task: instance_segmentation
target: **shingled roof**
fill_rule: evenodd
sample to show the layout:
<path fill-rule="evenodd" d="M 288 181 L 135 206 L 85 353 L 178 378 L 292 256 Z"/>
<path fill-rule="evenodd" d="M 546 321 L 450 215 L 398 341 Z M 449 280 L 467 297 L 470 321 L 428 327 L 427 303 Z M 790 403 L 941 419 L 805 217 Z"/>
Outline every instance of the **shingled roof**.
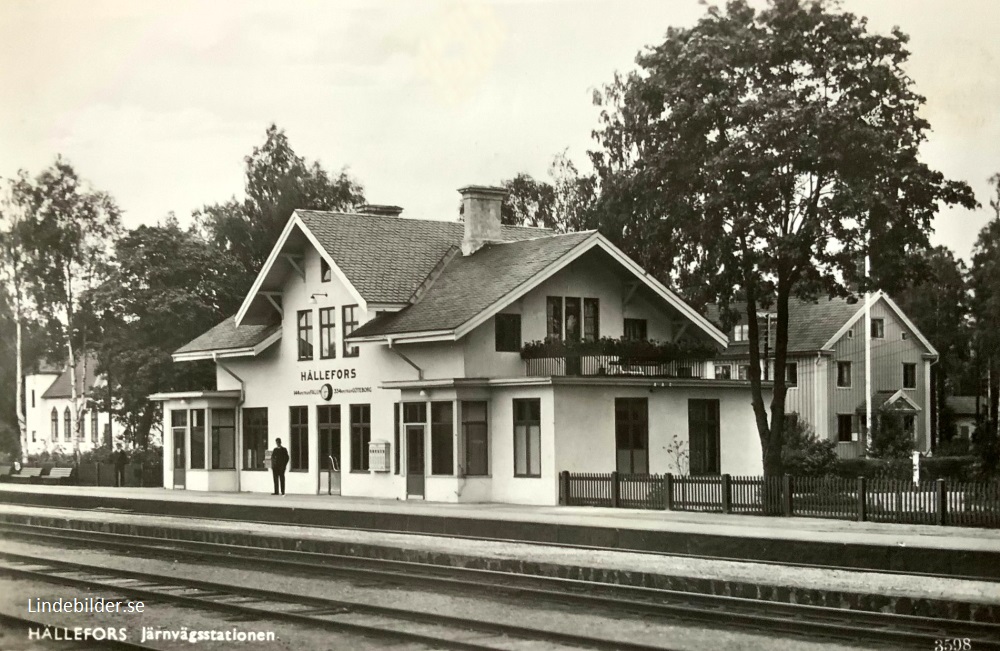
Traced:
<path fill-rule="evenodd" d="M 471 256 L 454 256 L 416 303 L 398 312 L 387 314 L 362 326 L 352 334 L 352 338 L 455 329 L 473 318 L 551 265 L 593 235 L 594 230 L 554 236 L 538 237 L 534 239 L 487 245 Z"/>
<path fill-rule="evenodd" d="M 789 302 L 789 312 L 788 349 L 789 353 L 814 352 L 821 349 L 854 314 L 864 305 L 858 301 L 851 302 L 843 298 L 821 299 L 815 302 L 792 298 Z M 747 354 L 749 346 L 746 342 L 733 342 L 726 352 L 727 356 Z M 717 325 L 721 325 L 720 312 L 716 305 L 709 305 L 706 310 L 708 319 Z M 738 324 L 746 323 L 745 303 L 737 303 L 732 306 L 740 315 Z"/>
<path fill-rule="evenodd" d="M 261 343 L 274 333 L 280 329 L 280 324 L 260 325 L 252 325 L 246 324 L 236 328 L 234 315 L 224 321 L 183 346 L 173 353 L 176 354 L 249 348 Z"/>
<path fill-rule="evenodd" d="M 460 244 L 464 234 L 464 224 L 456 222 L 411 219 L 393 216 L 298 210 L 296 214 L 320 243 L 362 297 L 370 303 L 405 303 L 450 247 Z M 504 241 L 515 241 L 551 235 L 552 231 L 540 228 L 503 226 L 500 233 Z"/>
<path fill-rule="evenodd" d="M 840 298 L 820 298 L 817 302 L 791 298 L 789 302 L 788 327 L 788 350 L 789 354 L 804 353 L 814 353 L 822 349 L 837 333 L 864 305 L 863 301 Z M 725 357 L 738 357 L 748 355 L 749 346 L 748 342 L 732 342 L 724 353 Z M 719 308 L 714 305 L 709 305 L 706 310 L 708 319 L 717 325 L 721 324 Z M 732 306 L 737 310 L 740 316 L 738 324 L 746 323 L 745 304 L 737 303 Z M 894 310 L 900 309 L 886 296 L 880 292 L 875 295 L 873 303 L 883 299 Z M 931 346 L 913 326 L 914 336 L 927 346 Z M 899 315 L 906 321 L 905 315 L 900 311 Z M 929 347 L 930 352 L 937 353 Z M 772 346 L 774 340 L 772 331 Z"/>
<path fill-rule="evenodd" d="M 76 383 L 78 396 L 82 396 L 88 393 L 98 382 L 97 367 L 98 361 L 96 355 L 90 354 L 79 357 L 76 362 Z M 71 373 L 67 365 L 49 387 L 41 396 L 46 399 L 72 398 Z"/>

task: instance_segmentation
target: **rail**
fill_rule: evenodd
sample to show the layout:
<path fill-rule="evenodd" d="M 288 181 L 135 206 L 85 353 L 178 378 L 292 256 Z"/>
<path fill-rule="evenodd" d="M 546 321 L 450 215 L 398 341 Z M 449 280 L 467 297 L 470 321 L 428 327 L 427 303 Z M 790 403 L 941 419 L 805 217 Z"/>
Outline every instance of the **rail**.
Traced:
<path fill-rule="evenodd" d="M 560 503 L 564 505 L 708 512 L 776 516 L 795 516 L 878 522 L 1000 528 L 1000 482 L 950 482 L 943 480 L 914 483 L 904 481 L 780 476 L 766 477 L 720 475 L 690 476 L 667 474 L 636 475 L 621 473 L 570 473 L 564 470 L 560 475 Z"/>

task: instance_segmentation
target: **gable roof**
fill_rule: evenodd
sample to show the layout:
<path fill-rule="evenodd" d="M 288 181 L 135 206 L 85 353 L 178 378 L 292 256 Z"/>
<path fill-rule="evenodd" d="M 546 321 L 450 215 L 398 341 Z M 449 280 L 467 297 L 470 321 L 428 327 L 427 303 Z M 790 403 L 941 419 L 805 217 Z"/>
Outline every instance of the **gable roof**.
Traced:
<path fill-rule="evenodd" d="M 84 356 L 80 356 L 76 363 L 76 383 L 78 396 L 83 396 L 98 384 L 97 366 L 98 362 L 96 354 L 89 353 Z M 71 376 L 68 364 L 42 395 L 43 399 L 59 399 L 72 397 L 72 391 Z"/>
<path fill-rule="evenodd" d="M 845 298 L 835 297 L 814 302 L 793 298 L 789 299 L 788 332 L 788 353 L 814 353 L 821 350 L 829 350 L 859 319 L 863 319 L 865 306 L 863 299 L 851 301 Z M 880 291 L 872 295 L 872 304 L 882 300 L 912 332 L 929 353 L 936 356 L 937 351 L 900 309 L 887 295 Z M 732 342 L 725 356 L 739 356 L 748 354 L 749 344 L 745 342 Z M 721 320 L 718 305 L 709 305 L 706 309 L 709 320 L 718 325 Z M 739 312 L 739 324 L 746 323 L 745 303 L 734 303 L 733 307 Z"/>
<path fill-rule="evenodd" d="M 464 225 L 460 222 L 422 220 L 391 216 L 298 210 L 295 214 L 366 301 L 374 303 L 406 303 L 417 288 L 452 246 L 460 244 L 464 234 Z M 517 241 L 553 234 L 549 229 L 503 225 L 500 237 L 506 241 Z"/>
<path fill-rule="evenodd" d="M 255 325 L 247 324 L 237 327 L 235 323 L 235 316 L 231 316 L 172 353 L 175 360 L 208 359 L 211 353 L 229 353 L 256 354 L 261 346 L 266 347 L 281 337 L 281 324 Z"/>
<path fill-rule="evenodd" d="M 977 415 L 977 396 L 960 396 L 954 395 L 945 397 L 946 405 L 955 415 Z M 985 399 L 979 398 L 980 411 L 986 403 Z"/>
<path fill-rule="evenodd" d="M 458 339 L 587 252 L 593 250 L 601 250 L 722 347 L 728 342 L 726 336 L 675 294 L 650 276 L 645 271 L 596 231 L 584 231 L 541 237 L 523 241 L 488 245 L 471 256 L 453 256 L 414 304 L 397 312 L 385 315 L 366 324 L 350 335 L 353 340 L 377 340 L 398 335 L 418 333 L 429 336 Z"/>
<path fill-rule="evenodd" d="M 416 303 L 398 312 L 387 314 L 360 327 L 350 337 L 354 339 L 375 336 L 457 329 L 529 280 L 594 235 L 594 231 L 587 231 L 500 244 L 488 244 L 471 256 L 455 255 Z"/>

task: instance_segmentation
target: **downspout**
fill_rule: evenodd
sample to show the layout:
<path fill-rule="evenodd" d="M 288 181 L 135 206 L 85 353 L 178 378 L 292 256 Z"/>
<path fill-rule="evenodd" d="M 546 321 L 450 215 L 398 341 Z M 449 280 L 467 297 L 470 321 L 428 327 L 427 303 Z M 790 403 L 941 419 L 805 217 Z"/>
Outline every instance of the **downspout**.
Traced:
<path fill-rule="evenodd" d="M 240 383 L 240 398 L 238 402 L 234 420 L 239 425 L 236 429 L 237 438 L 234 453 L 238 453 L 239 462 L 236 469 L 236 475 L 237 493 L 241 492 L 241 473 L 243 469 L 242 446 L 243 430 L 242 415 L 241 408 L 245 400 L 245 381 L 233 372 L 230 368 L 220 361 L 217 352 L 212 352 L 213 361 L 228 374 Z"/>
<path fill-rule="evenodd" d="M 418 380 L 422 381 L 424 377 L 422 368 L 417 365 L 397 349 L 393 345 L 393 340 L 391 337 L 387 337 L 388 348 L 400 358 L 416 370 L 418 374 Z"/>

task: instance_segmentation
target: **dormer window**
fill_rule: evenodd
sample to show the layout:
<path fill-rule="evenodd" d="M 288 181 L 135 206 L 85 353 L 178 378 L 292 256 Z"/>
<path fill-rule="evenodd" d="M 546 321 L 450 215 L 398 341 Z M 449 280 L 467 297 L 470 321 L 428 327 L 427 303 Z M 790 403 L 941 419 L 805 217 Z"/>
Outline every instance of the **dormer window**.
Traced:
<path fill-rule="evenodd" d="M 736 325 L 734 329 L 733 342 L 743 342 L 748 341 L 749 337 L 749 324 Z"/>
<path fill-rule="evenodd" d="M 325 258 L 321 257 L 320 262 L 321 282 L 330 282 L 332 278 L 332 270 L 330 265 Z"/>

